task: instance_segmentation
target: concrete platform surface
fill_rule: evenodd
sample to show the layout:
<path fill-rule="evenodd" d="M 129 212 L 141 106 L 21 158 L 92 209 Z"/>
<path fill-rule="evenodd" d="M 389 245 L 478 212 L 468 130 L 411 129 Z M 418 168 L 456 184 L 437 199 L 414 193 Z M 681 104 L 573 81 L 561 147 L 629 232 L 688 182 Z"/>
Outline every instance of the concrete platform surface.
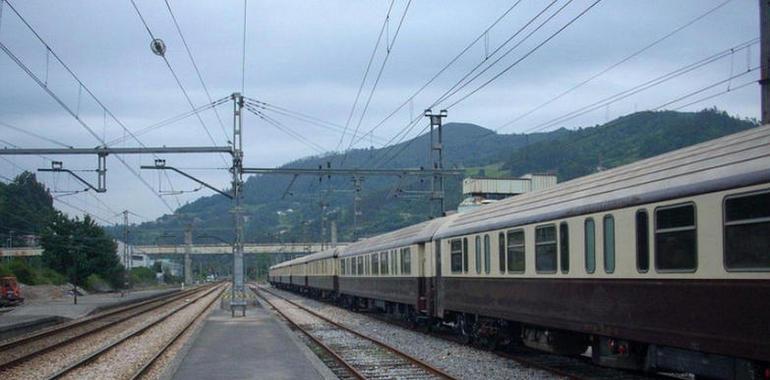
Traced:
<path fill-rule="evenodd" d="M 74 305 L 71 297 L 31 303 L 26 303 L 16 307 L 11 311 L 0 314 L 0 337 L 7 338 L 13 336 L 16 330 L 27 332 L 33 330 L 37 327 L 43 327 L 51 324 L 51 321 L 61 321 L 83 317 L 91 313 L 125 304 L 133 303 L 174 291 L 179 289 L 159 289 L 155 290 L 146 290 L 131 292 L 122 296 L 118 293 L 92 294 L 78 297 L 78 304 Z"/>
<path fill-rule="evenodd" d="M 210 314 L 197 336 L 188 344 L 187 351 L 183 350 L 179 355 L 184 355 L 173 376 L 174 379 L 267 379 L 275 380 L 286 379 L 336 379 L 335 375 L 280 321 L 276 320 L 269 311 L 259 305 L 248 309 L 245 317 L 232 318 L 228 310 L 217 309 Z"/>

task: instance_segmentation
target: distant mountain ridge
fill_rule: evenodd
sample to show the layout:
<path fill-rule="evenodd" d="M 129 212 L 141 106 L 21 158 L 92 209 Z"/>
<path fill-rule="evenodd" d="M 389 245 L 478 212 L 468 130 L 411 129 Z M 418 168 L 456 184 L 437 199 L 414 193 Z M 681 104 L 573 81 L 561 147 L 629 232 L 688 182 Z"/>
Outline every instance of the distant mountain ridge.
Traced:
<path fill-rule="evenodd" d="M 464 169 L 467 175 L 520 175 L 533 172 L 551 172 L 557 175 L 560 182 L 722 136 L 757 126 L 755 121 L 737 119 L 713 108 L 697 112 L 641 112 L 622 117 L 602 125 L 572 130 L 562 129 L 534 134 L 499 134 L 472 123 L 446 123 L 443 128 L 445 160 L 445 167 Z M 327 204 L 327 219 L 337 219 L 341 241 L 352 238 L 352 187 L 350 178 L 299 177 L 287 192 L 291 176 L 249 176 L 244 186 L 244 208 L 247 216 L 246 241 L 316 241 L 320 239 L 321 200 Z M 428 219 L 431 215 L 428 199 L 408 197 L 393 198 L 394 189 L 429 190 L 429 179 L 398 180 L 393 178 L 368 177 L 364 180 L 358 236 L 364 236 L 391 230 Z M 178 209 L 175 214 L 184 218 L 166 216 L 140 226 L 135 230 L 134 241 L 152 242 L 166 230 L 181 230 L 186 221 L 193 221 L 199 230 L 226 240 L 232 237 L 232 216 L 229 212 L 230 201 L 219 195 L 201 198 Z M 284 167 L 315 168 L 329 164 L 334 168 L 369 168 L 376 162 L 385 162 L 381 168 L 411 168 L 428 167 L 429 136 L 424 134 L 411 143 L 376 149 L 358 149 L 349 151 L 342 166 L 343 154 L 308 157 L 288 163 Z M 461 200 L 461 178 L 453 178 L 446 181 L 446 206 L 452 210 Z M 181 241 L 182 234 L 178 233 L 172 240 Z"/>

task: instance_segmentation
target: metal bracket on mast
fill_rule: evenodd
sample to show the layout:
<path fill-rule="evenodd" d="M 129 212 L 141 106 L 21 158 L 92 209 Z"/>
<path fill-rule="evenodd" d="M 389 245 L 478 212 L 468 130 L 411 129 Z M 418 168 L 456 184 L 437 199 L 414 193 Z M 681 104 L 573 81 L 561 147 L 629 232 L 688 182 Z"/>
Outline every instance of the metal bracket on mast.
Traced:
<path fill-rule="evenodd" d="M 39 172 L 64 172 L 69 174 L 77 180 L 96 192 L 98 193 L 102 193 L 106 192 L 106 163 L 101 154 L 99 156 L 99 168 L 96 170 L 98 174 L 98 181 L 97 186 L 92 185 L 92 184 L 72 171 L 68 169 L 63 168 L 63 164 L 62 161 L 51 161 L 51 169 L 45 168 L 38 169 Z"/>

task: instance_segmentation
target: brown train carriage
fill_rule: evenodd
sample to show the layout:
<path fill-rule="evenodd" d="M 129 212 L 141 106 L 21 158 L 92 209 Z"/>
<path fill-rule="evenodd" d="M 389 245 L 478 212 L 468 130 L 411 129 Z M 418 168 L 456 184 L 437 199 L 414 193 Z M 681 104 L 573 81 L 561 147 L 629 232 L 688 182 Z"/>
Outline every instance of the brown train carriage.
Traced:
<path fill-rule="evenodd" d="M 767 373 L 770 356 L 770 161 L 770 127 L 764 126 L 572 181 L 541 191 L 517 196 L 459 215 L 446 223 L 435 233 L 437 277 L 436 317 L 456 322 L 477 339 L 483 331 L 516 335 L 532 347 L 566 353 L 580 353 L 591 343 L 594 361 L 605 365 L 653 370 L 683 371 L 718 378 L 754 378 Z"/>

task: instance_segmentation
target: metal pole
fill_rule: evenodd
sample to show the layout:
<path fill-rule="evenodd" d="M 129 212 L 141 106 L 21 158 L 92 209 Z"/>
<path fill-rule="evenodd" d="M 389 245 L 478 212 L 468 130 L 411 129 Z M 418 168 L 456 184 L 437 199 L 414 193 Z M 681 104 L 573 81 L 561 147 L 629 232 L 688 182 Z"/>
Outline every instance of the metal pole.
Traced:
<path fill-rule="evenodd" d="M 187 286 L 192 285 L 192 265 L 191 261 L 192 243 L 192 224 L 188 224 L 186 227 L 184 241 L 185 241 L 184 270 L 184 281 Z"/>
<path fill-rule="evenodd" d="M 233 93 L 234 107 L 233 152 L 233 163 L 232 172 L 233 178 L 234 222 L 235 234 L 233 244 L 233 282 L 231 297 L 231 311 L 233 318 L 235 315 L 235 306 L 243 307 L 245 312 L 245 300 L 242 299 L 244 288 L 243 242 L 243 222 L 241 212 L 242 160 L 243 155 L 242 148 L 242 110 L 244 105 L 242 93 Z"/>
<path fill-rule="evenodd" d="M 442 171 L 443 169 L 443 146 L 442 119 L 447 116 L 447 110 L 441 110 L 438 114 L 434 114 L 431 109 L 427 109 L 424 114 L 430 120 L 430 156 L 432 161 L 432 168 L 434 172 L 432 180 L 431 199 L 439 201 L 438 211 L 436 216 L 443 216 L 445 210 L 444 205 L 444 184 Z M 434 127 L 436 130 L 436 140 L 434 140 Z"/>
<path fill-rule="evenodd" d="M 124 266 L 126 272 L 124 280 L 124 288 L 127 289 L 129 285 L 130 273 L 130 261 L 131 261 L 129 252 L 128 239 L 129 232 L 128 231 L 128 210 L 123 210 L 123 222 L 124 226 L 123 230 L 124 244 L 123 250 Z"/>
<path fill-rule="evenodd" d="M 759 81 L 761 94 L 761 121 L 763 125 L 770 123 L 770 13 L 770 0 L 759 0 L 760 16 L 760 58 L 761 72 Z"/>

